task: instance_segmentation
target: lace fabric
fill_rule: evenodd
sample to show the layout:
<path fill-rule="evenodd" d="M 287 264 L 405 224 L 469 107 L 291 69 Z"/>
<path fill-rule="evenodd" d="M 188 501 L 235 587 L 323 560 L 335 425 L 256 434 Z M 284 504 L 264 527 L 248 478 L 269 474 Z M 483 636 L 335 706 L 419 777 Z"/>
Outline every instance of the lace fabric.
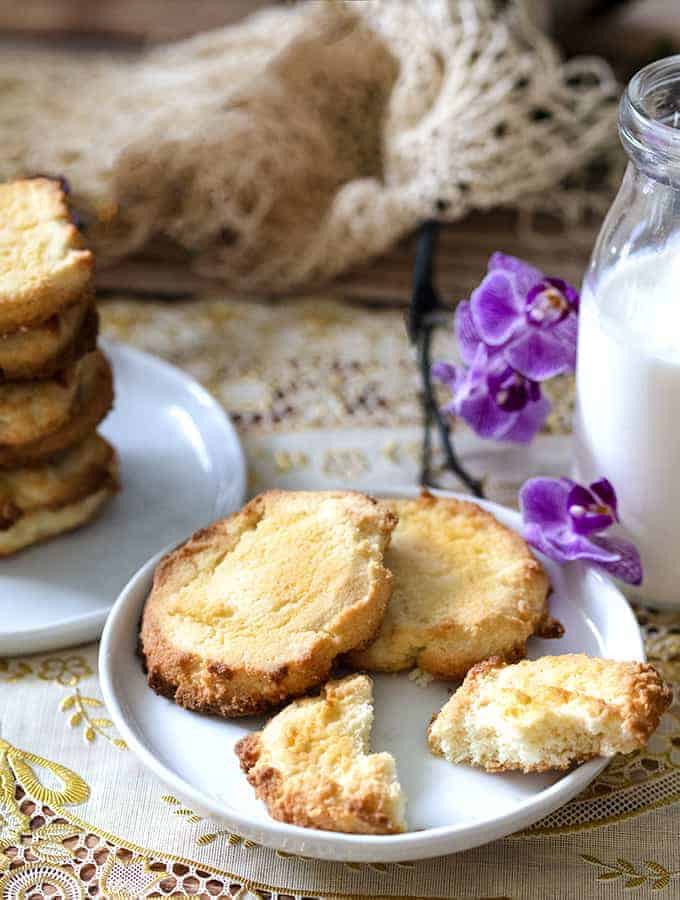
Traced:
<path fill-rule="evenodd" d="M 607 65 L 593 58 L 562 62 L 552 43 L 533 26 L 520 0 L 501 9 L 489 0 L 375 0 L 327 3 L 314 0 L 294 9 L 270 9 L 235 26 L 126 58 L 105 55 L 34 53 L 27 66 L 25 52 L 4 51 L 0 63 L 2 153 L 0 177 L 33 171 L 67 174 L 101 264 L 141 251 L 160 235 L 185 249 L 195 270 L 245 287 L 279 290 L 331 277 L 384 250 L 426 218 L 457 220 L 470 210 L 510 205 L 529 214 L 548 210 L 570 224 L 590 208 L 601 212 L 610 198 L 587 183 L 587 166 L 615 145 L 615 101 L 619 90 Z"/>

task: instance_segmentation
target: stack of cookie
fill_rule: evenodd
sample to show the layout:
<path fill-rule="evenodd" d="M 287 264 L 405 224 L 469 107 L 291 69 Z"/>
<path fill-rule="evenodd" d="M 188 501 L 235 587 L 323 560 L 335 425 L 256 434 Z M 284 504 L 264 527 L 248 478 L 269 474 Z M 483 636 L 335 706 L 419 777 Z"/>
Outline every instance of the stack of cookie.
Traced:
<path fill-rule="evenodd" d="M 73 224 L 63 186 L 56 179 L 36 178 L 0 185 L 0 555 L 7 555 L 38 541 L 72 529 L 91 519 L 117 488 L 116 454 L 111 446 L 95 430 L 114 402 L 112 375 L 108 360 L 97 347 L 98 317 L 94 302 L 92 253 L 83 248 L 79 232 Z"/>

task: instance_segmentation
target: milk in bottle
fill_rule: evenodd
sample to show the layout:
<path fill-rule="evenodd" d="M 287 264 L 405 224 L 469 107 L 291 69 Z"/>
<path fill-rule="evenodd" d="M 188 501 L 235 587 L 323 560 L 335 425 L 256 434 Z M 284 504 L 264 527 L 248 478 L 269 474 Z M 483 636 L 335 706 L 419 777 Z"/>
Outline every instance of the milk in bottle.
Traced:
<path fill-rule="evenodd" d="M 579 481 L 588 482 L 604 476 L 612 482 L 618 494 L 622 530 L 637 544 L 644 567 L 643 585 L 632 593 L 651 605 L 680 607 L 680 55 L 650 64 L 632 79 L 621 102 L 619 125 L 621 138 L 630 160 L 621 188 L 604 223 L 583 285 L 579 321 L 575 439 L 575 475 Z"/>

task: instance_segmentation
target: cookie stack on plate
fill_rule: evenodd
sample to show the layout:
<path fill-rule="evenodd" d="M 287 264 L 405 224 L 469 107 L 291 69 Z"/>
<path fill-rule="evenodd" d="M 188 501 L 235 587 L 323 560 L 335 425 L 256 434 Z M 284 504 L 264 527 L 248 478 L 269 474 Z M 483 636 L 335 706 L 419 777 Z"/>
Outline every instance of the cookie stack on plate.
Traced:
<path fill-rule="evenodd" d="M 59 181 L 40 177 L 0 185 L 0 555 L 7 555 L 36 542 L 75 528 L 92 518 L 117 488 L 117 464 L 114 450 L 95 430 L 113 404 L 112 373 L 107 359 L 97 347 L 98 317 L 93 296 L 93 254 L 83 248 L 80 233 L 72 222 L 64 187 Z"/>

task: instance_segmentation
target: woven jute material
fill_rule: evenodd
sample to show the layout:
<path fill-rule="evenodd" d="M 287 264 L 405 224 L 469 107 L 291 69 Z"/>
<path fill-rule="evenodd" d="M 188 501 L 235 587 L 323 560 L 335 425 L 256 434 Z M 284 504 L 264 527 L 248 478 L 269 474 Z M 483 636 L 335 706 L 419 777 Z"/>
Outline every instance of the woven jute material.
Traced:
<path fill-rule="evenodd" d="M 248 288 L 284 289 L 330 277 L 384 250 L 425 218 L 458 219 L 470 210 L 502 205 L 553 211 L 571 222 L 596 199 L 582 177 L 587 165 L 614 144 L 617 85 L 607 65 L 593 58 L 562 62 L 552 43 L 534 27 L 520 1 L 497 5 L 489 0 L 365 0 L 361 2 L 309 2 L 265 11 L 235 26 L 127 57 L 5 49 L 0 57 L 0 177 L 39 172 L 67 175 L 101 265 L 141 250 L 160 238 L 185 250 L 195 271 Z"/>

